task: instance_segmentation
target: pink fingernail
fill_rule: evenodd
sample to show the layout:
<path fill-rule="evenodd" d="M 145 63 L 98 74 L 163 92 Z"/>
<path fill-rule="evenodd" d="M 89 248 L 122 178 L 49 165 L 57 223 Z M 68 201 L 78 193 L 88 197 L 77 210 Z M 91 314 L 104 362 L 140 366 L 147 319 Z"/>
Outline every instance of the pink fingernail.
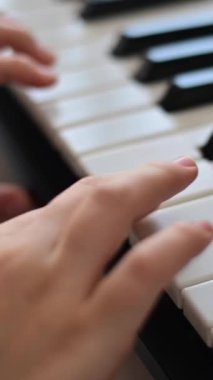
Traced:
<path fill-rule="evenodd" d="M 213 224 L 211 222 L 207 221 L 203 221 L 196 223 L 196 224 L 201 227 L 208 232 L 213 233 Z"/>
<path fill-rule="evenodd" d="M 196 167 L 196 163 L 195 162 L 192 158 L 185 156 L 183 157 L 181 157 L 175 160 L 174 162 L 181 166 L 186 167 Z"/>

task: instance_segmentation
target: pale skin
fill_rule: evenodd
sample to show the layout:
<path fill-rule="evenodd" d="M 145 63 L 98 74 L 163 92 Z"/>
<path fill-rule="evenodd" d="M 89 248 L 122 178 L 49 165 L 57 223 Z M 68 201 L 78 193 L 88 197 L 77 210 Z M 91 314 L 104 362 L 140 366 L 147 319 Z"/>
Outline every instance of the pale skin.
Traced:
<path fill-rule="evenodd" d="M 0 85 L 19 83 L 26 86 L 43 87 L 49 86 L 55 83 L 57 78 L 53 72 L 51 67 L 55 61 L 54 55 L 45 47 L 40 44 L 25 27 L 21 26 L 16 20 L 3 14 L 0 14 L 0 49 L 7 47 L 12 48 L 12 52 L 8 57 L 1 53 L 0 58 Z M 27 192 L 23 189 L 16 185 L 10 184 L 1 184 L 0 189 L 0 222 L 25 212 L 33 208 L 33 201 Z"/>
<path fill-rule="evenodd" d="M 134 344 L 137 333 L 143 326 L 152 308 L 163 289 L 181 268 L 210 244 L 213 237 L 213 226 L 207 221 L 192 223 L 181 222 L 135 245 L 131 250 L 109 274 L 103 275 L 105 268 L 137 222 L 159 207 L 161 203 L 187 187 L 197 177 L 197 167 L 191 159 L 184 158 L 171 163 L 154 163 L 134 171 L 96 178 L 88 177 L 77 183 L 43 208 L 32 211 L 0 225 L 0 377 L 5 380 L 112 380 Z"/>

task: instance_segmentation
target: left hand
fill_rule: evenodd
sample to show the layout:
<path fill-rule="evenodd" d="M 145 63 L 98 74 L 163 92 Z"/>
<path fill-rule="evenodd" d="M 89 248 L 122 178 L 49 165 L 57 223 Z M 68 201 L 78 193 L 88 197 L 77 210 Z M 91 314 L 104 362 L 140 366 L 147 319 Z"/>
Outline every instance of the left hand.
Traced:
<path fill-rule="evenodd" d="M 10 47 L 15 53 L 9 56 L 0 55 L 0 85 L 11 83 L 18 83 L 31 86 L 42 87 L 54 84 L 56 80 L 56 76 L 51 72 L 49 68 L 45 67 L 53 64 L 55 60 L 54 55 L 47 49 L 42 46 L 33 36 L 28 30 L 13 19 L 0 13 L 0 48 Z"/>
<path fill-rule="evenodd" d="M 54 84 L 56 80 L 55 76 L 48 67 L 52 65 L 55 61 L 54 54 L 37 42 L 30 32 L 13 19 L 3 14 L 0 14 L 0 49 L 7 47 L 11 47 L 14 53 L 6 57 L 4 54 L 0 55 L 0 85 L 5 85 L 13 83 L 17 83 L 29 86 L 44 87 Z M 0 186 L 0 223 L 18 215 L 26 212 L 30 210 L 34 207 L 34 203 L 27 191 L 16 185 L 2 183 Z"/>
<path fill-rule="evenodd" d="M 0 223 L 7 221 L 7 220 L 17 216 L 31 210 L 35 207 L 34 202 L 32 198 L 28 192 L 20 187 L 21 186 L 5 183 L 1 183 L 0 186 Z"/>

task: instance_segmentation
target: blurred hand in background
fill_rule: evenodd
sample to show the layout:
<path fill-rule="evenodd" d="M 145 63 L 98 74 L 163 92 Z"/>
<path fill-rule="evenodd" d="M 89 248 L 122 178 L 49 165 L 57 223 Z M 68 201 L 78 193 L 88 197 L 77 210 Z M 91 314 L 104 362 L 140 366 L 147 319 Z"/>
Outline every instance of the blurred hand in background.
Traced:
<path fill-rule="evenodd" d="M 0 18 L 0 49 L 2 49 L 2 54 L 0 54 L 0 85 L 15 84 L 21 84 L 26 86 L 45 87 L 54 84 L 56 81 L 56 77 L 52 72 L 51 67 L 55 61 L 54 55 L 47 49 L 37 42 L 30 32 L 13 19 L 1 13 Z M 9 184 L 0 184 L 0 222 L 4 221 L 32 209 L 33 207 L 33 201 L 27 191 L 15 185 Z M 5 55 L 4 51 L 5 48 L 10 48 L 10 53 Z"/>

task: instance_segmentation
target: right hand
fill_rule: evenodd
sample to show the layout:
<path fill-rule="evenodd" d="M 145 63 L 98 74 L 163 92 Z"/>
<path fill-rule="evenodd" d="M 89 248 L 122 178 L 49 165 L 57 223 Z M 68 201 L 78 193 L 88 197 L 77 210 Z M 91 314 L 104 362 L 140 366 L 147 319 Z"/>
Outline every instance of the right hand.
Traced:
<path fill-rule="evenodd" d="M 210 244 L 213 236 L 213 229 L 211 223 L 179 223 L 152 236 L 134 247 L 107 275 L 103 275 L 106 265 L 110 262 L 135 223 L 158 207 L 161 203 L 185 188 L 195 179 L 197 172 L 196 164 L 187 159 L 168 164 L 164 163 L 153 164 L 134 171 L 96 178 L 86 178 L 77 183 L 58 197 L 45 207 L 31 212 L 0 225 L 0 298 L 1 302 L 0 315 L 0 378 L 8 380 L 109 380 L 114 376 L 130 350 L 139 330 L 144 324 L 161 291 L 181 268 Z"/>

